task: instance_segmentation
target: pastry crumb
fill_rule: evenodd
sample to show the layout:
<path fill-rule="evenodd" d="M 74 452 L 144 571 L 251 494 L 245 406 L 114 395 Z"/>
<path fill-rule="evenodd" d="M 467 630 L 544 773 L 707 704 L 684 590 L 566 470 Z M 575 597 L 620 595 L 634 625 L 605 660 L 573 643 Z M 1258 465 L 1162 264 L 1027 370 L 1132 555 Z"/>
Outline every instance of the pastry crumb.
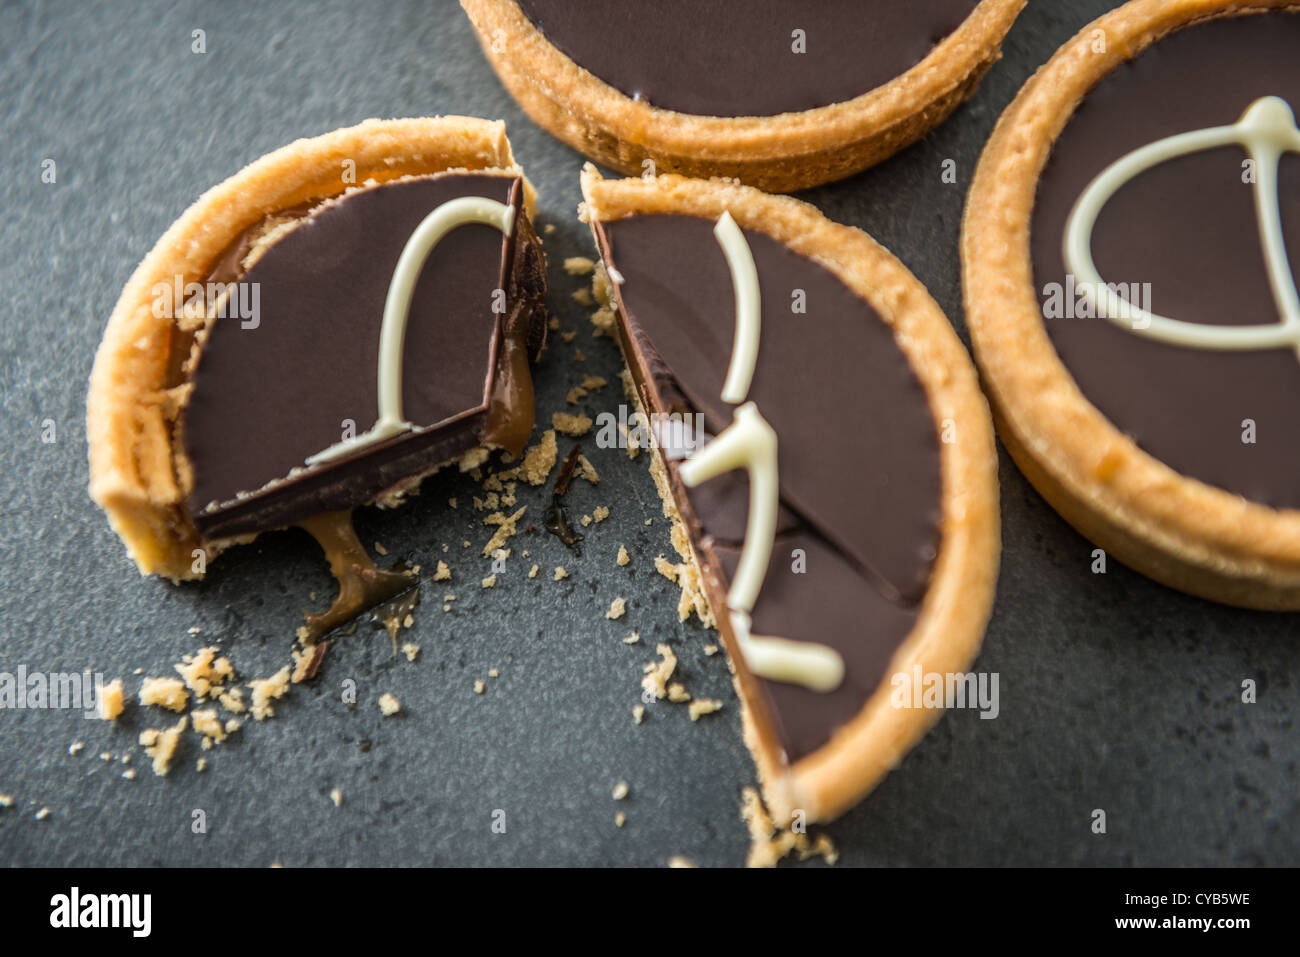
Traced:
<path fill-rule="evenodd" d="M 123 713 L 125 705 L 125 699 L 122 679 L 118 678 L 111 682 L 100 687 L 97 702 L 97 708 L 99 716 L 102 720 L 115 720 Z"/>
<path fill-rule="evenodd" d="M 700 717 L 717 712 L 723 707 L 723 703 L 716 699 L 701 698 L 691 701 L 688 707 L 689 716 L 692 721 L 697 721 Z"/>
<path fill-rule="evenodd" d="M 646 665 L 646 672 L 642 680 L 642 686 L 645 692 L 652 694 L 657 699 L 664 699 L 667 694 L 667 685 L 677 665 L 677 659 L 671 647 L 665 644 L 658 644 L 656 650 L 662 660 L 658 662 L 651 662 Z"/>
<path fill-rule="evenodd" d="M 612 791 L 612 798 L 617 801 L 625 799 L 628 796 L 630 789 L 629 783 L 624 780 L 620 780 L 614 787 Z"/>
<path fill-rule="evenodd" d="M 622 597 L 615 597 L 605 615 L 606 619 L 615 620 L 621 618 L 626 612 L 626 599 Z"/>
<path fill-rule="evenodd" d="M 485 682 L 480 679 L 474 681 L 473 687 L 474 693 L 480 695 L 484 694 L 486 687 Z"/>
<path fill-rule="evenodd" d="M 598 523 L 609 517 L 610 513 L 610 508 L 603 506 L 597 506 L 592 513 L 592 518 L 594 522 Z"/>
<path fill-rule="evenodd" d="M 627 819 L 625 812 L 620 811 L 615 814 L 614 821 L 616 827 L 623 828 Z"/>
<path fill-rule="evenodd" d="M 591 428 L 594 419 L 582 413 L 575 415 L 562 412 L 555 412 L 552 416 L 553 429 L 570 437 L 579 437 L 586 434 Z"/>
<path fill-rule="evenodd" d="M 184 711 L 190 697 L 181 678 L 147 677 L 142 683 L 138 697 L 141 705 L 158 706 L 176 712 Z"/>
<path fill-rule="evenodd" d="M 228 659 L 220 656 L 220 650 L 215 647 L 206 647 L 191 655 L 184 656 L 181 664 L 175 665 L 175 669 L 199 701 L 209 696 L 216 697 L 220 692 L 223 686 L 234 674 L 233 667 Z"/>
<path fill-rule="evenodd" d="M 570 576 L 569 574 L 563 566 L 556 566 L 554 573 L 553 580 L 559 581 Z"/>
<path fill-rule="evenodd" d="M 539 570 L 539 565 L 533 564 L 530 569 L 528 574 L 528 578 L 532 579 L 537 577 Z"/>
<path fill-rule="evenodd" d="M 409 662 L 414 662 L 418 656 L 421 649 L 419 644 L 412 642 L 407 642 L 402 645 L 401 649 Z"/>
<path fill-rule="evenodd" d="M 189 718 L 183 716 L 176 725 L 163 729 L 147 729 L 140 734 L 138 740 L 152 760 L 152 768 L 156 776 L 166 776 L 170 771 L 172 762 L 178 749 L 182 734 L 189 725 Z"/>
<path fill-rule="evenodd" d="M 380 697 L 378 701 L 378 707 L 385 716 L 391 716 L 401 711 L 401 704 L 398 698 L 390 692 L 385 692 Z"/>
<path fill-rule="evenodd" d="M 623 567 L 628 565 L 631 561 L 630 556 L 625 546 L 620 545 L 616 561 L 618 566 Z"/>
<path fill-rule="evenodd" d="M 643 704 L 637 703 L 632 710 L 634 724 L 639 724 L 643 723 L 645 712 L 645 707 Z"/>
<path fill-rule="evenodd" d="M 690 701 L 691 697 L 682 684 L 678 682 L 674 682 L 667 687 L 667 697 L 670 702 L 679 703 Z"/>
<path fill-rule="evenodd" d="M 252 693 L 251 713 L 256 720 L 262 721 L 274 715 L 274 709 L 271 702 L 282 698 L 290 689 L 291 677 L 290 666 L 286 665 L 268 678 L 251 681 L 247 684 Z"/>
<path fill-rule="evenodd" d="M 596 264 L 591 258 L 582 256 L 569 257 L 564 260 L 563 267 L 568 274 L 574 276 L 583 276 L 591 274 L 595 269 Z"/>
<path fill-rule="evenodd" d="M 341 807 L 343 800 L 343 794 L 340 788 L 336 787 L 329 792 L 329 798 L 336 807 Z"/>
<path fill-rule="evenodd" d="M 486 577 L 481 580 L 481 589 L 487 589 L 495 587 L 497 580 L 496 574 L 493 574 Z"/>
<path fill-rule="evenodd" d="M 675 855 L 669 859 L 667 867 L 671 868 L 696 869 L 697 865 L 689 859 L 680 855 Z"/>
<path fill-rule="evenodd" d="M 439 560 L 433 578 L 434 581 L 444 581 L 452 579 L 451 569 L 445 561 Z"/>

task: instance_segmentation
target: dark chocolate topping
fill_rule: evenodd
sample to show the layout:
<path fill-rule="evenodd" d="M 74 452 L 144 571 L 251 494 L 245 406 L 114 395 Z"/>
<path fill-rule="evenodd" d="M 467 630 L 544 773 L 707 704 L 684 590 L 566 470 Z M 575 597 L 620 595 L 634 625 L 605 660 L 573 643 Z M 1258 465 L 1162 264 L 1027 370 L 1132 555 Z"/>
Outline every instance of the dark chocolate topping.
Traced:
<path fill-rule="evenodd" d="M 1300 508 L 1300 364 L 1294 350 L 1226 351 L 1187 348 L 1153 341 L 1102 318 L 1045 318 L 1046 329 L 1060 357 L 1088 400 L 1146 451 L 1181 473 L 1270 506 Z M 1103 79 L 1084 100 L 1060 136 L 1039 184 L 1030 234 L 1036 286 L 1044 303 L 1048 285 L 1067 283 L 1062 247 L 1067 217 L 1084 188 L 1110 163 L 1155 140 L 1192 130 L 1235 123 L 1254 99 L 1275 94 L 1300 111 L 1300 14 L 1278 12 L 1207 21 L 1168 36 Z M 1112 283 L 1150 283 L 1150 311 L 1179 320 L 1222 325 L 1271 324 L 1281 319 L 1267 280 L 1254 206 L 1253 186 L 1243 180 L 1245 152 L 1233 146 L 1177 158 L 1137 176 L 1114 195 L 1099 216 L 1093 238 L 1093 254 L 1102 279 Z M 1282 223 L 1293 274 L 1300 274 L 1300 155 L 1285 154 L 1279 171 Z M 1256 423 L 1256 443 L 1242 442 L 1246 419 Z"/>
<path fill-rule="evenodd" d="M 753 632 L 827 644 L 841 652 L 849 672 L 842 687 L 828 695 L 776 682 L 760 682 L 774 712 L 770 717 L 792 761 L 824 744 L 833 730 L 855 714 L 884 677 L 888 662 L 914 625 L 940 539 L 941 491 L 937 434 L 926 396 L 888 327 L 870 307 L 827 270 L 762 233 L 745 230 L 760 279 L 763 318 L 757 369 L 748 395 L 776 431 L 783 512 L 773 558 L 753 615 Z M 604 257 L 624 276 L 619 287 L 625 347 L 650 411 L 659 411 L 663 394 L 681 394 L 704 416 L 708 433 L 716 434 L 732 422 L 732 408 L 719 397 L 732 349 L 735 303 L 729 269 L 708 219 L 686 216 L 645 215 L 597 225 Z M 748 502 L 743 476 L 736 472 L 687 491 L 671 469 L 676 495 L 700 556 L 725 582 L 738 559 Z M 792 571 L 792 550 L 805 550 L 806 573 Z M 794 290 L 803 290 L 807 314 L 791 312 Z"/>
<path fill-rule="evenodd" d="M 571 0 L 519 0 L 522 11 L 562 53 L 597 77 L 632 98 L 644 100 L 653 106 L 689 114 L 725 116 L 767 116 L 811 109 L 849 100 L 884 84 L 914 66 L 968 17 L 978 0 L 816 0 L 815 4 L 780 0 L 602 0 L 585 4 Z M 805 32 L 805 53 L 794 52 L 796 29 Z"/>
<path fill-rule="evenodd" d="M 188 508 L 205 539 L 288 524 L 319 512 L 354 507 L 403 479 L 421 473 L 483 442 L 506 343 L 517 339 L 523 352 L 539 349 L 544 274 L 538 244 L 520 204 L 520 179 L 492 174 L 445 174 L 369 186 L 316 211 L 273 244 L 239 279 L 246 287 L 257 282 L 260 308 L 255 327 L 244 328 L 237 314 L 215 320 L 192 375 L 193 389 L 179 427 L 195 481 Z M 511 240 L 490 226 L 474 224 L 454 228 L 433 250 L 417 283 L 407 326 L 403 364 L 403 413 L 416 426 L 439 426 L 426 432 L 401 436 L 346 459 L 312 468 L 252 497 L 245 497 L 301 468 L 308 457 L 340 441 L 345 420 L 352 420 L 359 435 L 377 418 L 377 357 L 384 302 L 398 256 L 418 223 L 441 203 L 466 195 L 481 195 L 519 206 Z M 507 314 L 493 312 L 496 289 L 506 289 Z M 527 415 L 531 426 L 531 386 L 526 381 Z"/>

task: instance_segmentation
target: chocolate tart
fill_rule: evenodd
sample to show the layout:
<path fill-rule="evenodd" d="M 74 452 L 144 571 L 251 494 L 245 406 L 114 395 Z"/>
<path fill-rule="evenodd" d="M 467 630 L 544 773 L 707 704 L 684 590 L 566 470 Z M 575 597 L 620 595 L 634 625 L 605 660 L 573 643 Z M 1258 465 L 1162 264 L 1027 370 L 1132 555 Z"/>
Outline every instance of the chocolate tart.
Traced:
<path fill-rule="evenodd" d="M 1264 0 L 1134 0 L 1084 28 L 1032 77 L 1002 116 L 979 163 L 965 214 L 962 248 L 965 297 L 975 353 L 1005 446 L 1031 482 L 1079 532 L 1122 562 L 1171 587 L 1221 602 L 1264 609 L 1300 609 L 1300 304 L 1294 293 L 1300 262 L 1300 142 L 1293 115 L 1300 106 L 1300 4 Z"/>
<path fill-rule="evenodd" d="M 207 192 L 172 225 L 132 275 L 109 319 L 90 380 L 87 409 L 92 498 L 102 506 L 142 572 L 180 580 L 200 577 L 221 550 L 271 529 L 301 524 L 322 542 L 354 612 L 359 601 L 411 582 L 374 569 L 351 529 L 350 510 L 365 503 L 395 504 L 425 476 L 453 461 L 473 465 L 495 447 L 520 452 L 534 423 L 529 362 L 544 344 L 545 262 L 529 220 L 533 192 L 513 158 L 501 123 L 458 117 L 376 121 L 301 140 L 269 154 Z M 384 389 L 395 397 L 398 425 L 381 431 L 389 405 Z M 316 629 L 342 621 L 342 606 Z M 406 276 L 402 305 L 396 271 Z M 428 241 L 416 251 L 420 231 Z"/>
<path fill-rule="evenodd" d="M 608 282 L 597 282 L 627 362 L 629 393 L 655 440 L 652 465 L 688 584 L 702 592 L 691 605 L 723 636 L 743 706 L 746 739 L 756 761 L 768 804 L 777 819 L 829 820 L 871 790 L 937 718 L 937 710 L 894 705 L 894 675 L 964 673 L 976 655 L 992 605 L 1000 548 L 993 427 L 972 364 L 935 301 L 897 260 L 862 232 L 830 222 L 809 205 L 732 183 L 673 176 L 605 181 L 590 164 L 583 173 L 584 217 L 593 231 Z M 740 437 L 753 427 L 767 452 L 746 452 Z M 737 597 L 747 578 L 761 582 L 753 601 Z"/>
<path fill-rule="evenodd" d="M 924 135 L 971 95 L 992 62 L 1025 0 L 825 0 L 802 5 L 778 0 L 713 0 L 707 3 L 672 0 L 651 4 L 621 0 L 585 4 L 562 0 L 461 0 L 487 57 L 508 90 L 537 124 L 590 158 L 629 175 L 655 171 L 702 177 L 724 176 L 772 191 L 792 191 L 843 178 L 881 161 Z"/>

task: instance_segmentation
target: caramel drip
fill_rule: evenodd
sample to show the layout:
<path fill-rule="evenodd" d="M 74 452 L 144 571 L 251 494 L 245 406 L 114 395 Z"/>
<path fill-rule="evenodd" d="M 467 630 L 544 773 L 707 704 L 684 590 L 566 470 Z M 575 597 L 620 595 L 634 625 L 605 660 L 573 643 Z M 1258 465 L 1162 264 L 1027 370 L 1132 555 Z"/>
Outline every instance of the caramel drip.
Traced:
<path fill-rule="evenodd" d="M 534 423 L 534 396 L 526 337 L 529 322 L 521 322 L 508 329 L 501 342 L 487 423 L 483 435 L 483 444 L 503 448 L 515 455 L 519 455 L 526 444 Z"/>
<path fill-rule="evenodd" d="M 339 587 L 339 593 L 329 608 L 321 613 L 306 613 L 304 640 L 311 643 L 370 608 L 415 587 L 419 583 L 415 574 L 383 570 L 376 566 L 356 535 L 350 509 L 323 513 L 297 523 L 321 545 Z"/>

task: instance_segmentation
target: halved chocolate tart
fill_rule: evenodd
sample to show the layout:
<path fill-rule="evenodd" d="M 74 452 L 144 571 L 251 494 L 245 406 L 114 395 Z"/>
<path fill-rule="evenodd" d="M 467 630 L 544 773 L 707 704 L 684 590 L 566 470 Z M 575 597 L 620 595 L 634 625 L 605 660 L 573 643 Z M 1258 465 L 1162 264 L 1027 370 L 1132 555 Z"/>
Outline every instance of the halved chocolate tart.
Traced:
<path fill-rule="evenodd" d="M 332 612 L 308 620 L 317 634 L 411 581 L 404 575 L 375 569 L 351 529 L 350 510 L 366 503 L 395 504 L 428 474 L 452 462 L 479 462 L 493 447 L 519 453 L 533 426 L 530 363 L 544 343 L 545 262 L 530 223 L 531 188 L 515 163 L 501 123 L 458 117 L 374 121 L 296 142 L 263 157 L 201 197 L 164 235 L 136 270 L 109 319 L 92 373 L 87 404 L 92 493 L 142 571 L 178 580 L 202 577 L 208 561 L 227 547 L 272 529 L 301 524 L 319 538 L 343 589 Z"/>
<path fill-rule="evenodd" d="M 672 176 L 606 181 L 589 165 L 583 173 L 584 217 L 591 225 L 608 280 L 597 285 L 617 315 L 614 327 L 628 365 L 630 394 L 655 440 L 653 467 L 677 546 L 707 600 L 694 606 L 722 634 L 744 709 L 747 742 L 756 760 L 768 805 L 781 823 L 801 812 L 808 821 L 834 818 L 870 790 L 937 719 L 938 711 L 896 701 L 897 676 L 965 673 L 977 652 L 991 608 L 1000 550 L 995 452 L 991 422 L 972 364 L 936 302 L 901 264 L 863 232 L 830 222 L 809 205 L 735 184 Z"/>
<path fill-rule="evenodd" d="M 1300 262 L 1300 4 L 1262 0 L 1136 0 L 1089 24 L 1055 54 L 1007 108 L 985 150 L 970 192 L 963 234 L 964 286 L 973 344 L 1005 444 L 1030 481 L 1071 524 L 1116 558 L 1166 585 L 1221 602 L 1268 609 L 1300 609 L 1300 299 L 1296 293 Z"/>
<path fill-rule="evenodd" d="M 695 176 L 727 176 L 772 191 L 791 191 L 843 178 L 885 159 L 931 130 L 972 94 L 986 70 L 998 59 L 1001 43 L 1025 0 L 823 0 L 799 4 L 786 0 L 661 0 L 655 3 L 615 0 L 579 4 L 570 0 L 461 0 L 487 57 L 508 90 L 537 123 L 590 158 L 625 173 L 670 172 Z"/>

